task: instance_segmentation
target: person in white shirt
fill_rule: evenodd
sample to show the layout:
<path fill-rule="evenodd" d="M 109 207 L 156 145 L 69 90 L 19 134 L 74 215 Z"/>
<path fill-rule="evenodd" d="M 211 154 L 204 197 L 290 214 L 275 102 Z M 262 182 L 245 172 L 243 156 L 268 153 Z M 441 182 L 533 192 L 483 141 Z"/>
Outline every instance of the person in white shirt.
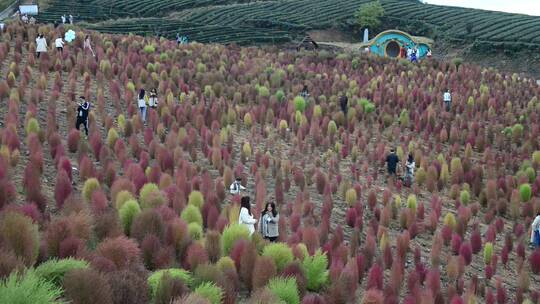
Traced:
<path fill-rule="evenodd" d="M 245 187 L 241 185 L 241 178 L 239 177 L 237 177 L 235 181 L 230 185 L 229 189 L 231 194 L 236 195 L 236 194 L 240 194 L 241 190 L 246 190 L 246 188 Z"/>
<path fill-rule="evenodd" d="M 158 102 L 157 91 L 154 87 L 150 92 L 149 103 L 149 105 L 152 109 L 156 109 L 157 107 Z"/>
<path fill-rule="evenodd" d="M 55 45 L 58 52 L 63 53 L 63 48 L 65 43 L 64 42 L 62 38 L 63 37 L 57 37 L 55 41 Z"/>
<path fill-rule="evenodd" d="M 245 196 L 241 198 L 241 207 L 239 217 L 239 224 L 244 225 L 247 227 L 250 234 L 250 237 L 255 231 L 255 224 L 257 223 L 257 219 L 254 218 L 251 212 L 250 207 L 250 198 L 247 196 Z"/>
<path fill-rule="evenodd" d="M 410 59 L 411 59 L 412 54 L 413 50 L 411 47 L 407 47 L 407 58 Z"/>
<path fill-rule="evenodd" d="M 143 89 L 141 89 L 139 94 L 138 97 L 138 105 L 140 112 L 141 118 L 144 123 L 146 122 L 146 110 L 145 90 Z"/>
<path fill-rule="evenodd" d="M 73 16 L 70 14 L 69 17 L 69 23 L 72 24 L 73 24 L 74 20 Z"/>
<path fill-rule="evenodd" d="M 530 242 L 533 247 L 536 248 L 540 247 L 540 212 L 538 212 L 531 226 L 531 237 Z"/>
<path fill-rule="evenodd" d="M 36 39 L 36 48 L 37 58 L 39 58 L 41 54 L 42 53 L 46 53 L 47 51 L 47 44 L 46 39 L 45 39 L 43 34 L 40 34 Z"/>
<path fill-rule="evenodd" d="M 445 93 L 443 95 L 443 99 L 446 106 L 446 110 L 449 111 L 450 111 L 451 105 L 451 101 L 452 99 L 451 94 L 449 89 L 446 89 Z"/>
<path fill-rule="evenodd" d="M 408 157 L 406 164 L 406 172 L 404 181 L 406 186 L 411 186 L 414 181 L 415 162 L 412 154 L 409 154 Z"/>
<path fill-rule="evenodd" d="M 67 16 L 63 15 L 61 17 L 62 24 L 65 24 L 66 22 L 66 17 Z"/>

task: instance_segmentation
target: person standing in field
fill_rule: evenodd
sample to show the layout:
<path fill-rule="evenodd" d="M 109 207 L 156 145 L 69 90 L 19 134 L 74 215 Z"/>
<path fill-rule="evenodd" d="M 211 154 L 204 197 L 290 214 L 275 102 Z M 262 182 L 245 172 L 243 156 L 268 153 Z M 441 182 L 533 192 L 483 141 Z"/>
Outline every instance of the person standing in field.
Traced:
<path fill-rule="evenodd" d="M 138 96 L 138 105 L 142 121 L 144 122 L 142 123 L 146 123 L 146 112 L 147 114 L 146 102 L 145 98 L 146 94 L 144 89 L 141 89 Z"/>
<path fill-rule="evenodd" d="M 267 203 L 262 213 L 260 223 L 260 231 L 263 237 L 271 242 L 275 242 L 279 236 L 279 226 L 278 228 L 279 215 L 277 211 L 274 203 Z"/>
<path fill-rule="evenodd" d="M 43 34 L 39 34 L 39 35 L 36 39 L 36 48 L 37 58 L 40 58 L 41 53 L 46 53 L 47 51 L 47 42 Z"/>
<path fill-rule="evenodd" d="M 443 95 L 443 99 L 446 107 L 446 111 L 449 112 L 451 108 L 451 105 L 452 97 L 449 89 L 446 89 Z"/>
<path fill-rule="evenodd" d="M 255 230 L 255 224 L 257 223 L 257 219 L 254 218 L 251 212 L 250 203 L 250 198 L 247 196 L 245 196 L 241 198 L 241 207 L 239 215 L 239 224 L 246 226 L 251 236 Z"/>
<path fill-rule="evenodd" d="M 413 184 L 414 180 L 415 162 L 412 154 L 409 154 L 408 157 L 407 161 L 405 166 L 406 172 L 404 179 L 404 184 L 409 187 Z"/>
<path fill-rule="evenodd" d="M 386 159 L 387 167 L 388 172 L 389 176 L 397 176 L 397 171 L 396 173 L 397 165 L 399 162 L 399 158 L 396 154 L 394 149 L 391 149 L 389 154 Z"/>
<path fill-rule="evenodd" d="M 85 133 L 88 138 L 88 116 L 90 108 L 90 103 L 86 100 L 84 96 L 80 96 L 79 99 L 80 99 L 80 103 L 78 107 L 77 112 L 76 129 L 80 131 L 80 125 L 83 124 L 85 129 Z"/>
<path fill-rule="evenodd" d="M 63 48 L 65 44 L 61 36 L 60 36 L 55 40 L 55 44 L 57 51 L 60 51 L 58 52 L 63 53 Z"/>
<path fill-rule="evenodd" d="M 341 111 L 344 113 L 345 117 L 346 118 L 348 110 L 348 97 L 346 95 L 342 95 L 339 100 Z"/>
<path fill-rule="evenodd" d="M 305 84 L 300 94 L 300 96 L 304 98 L 307 102 L 307 99 L 310 95 L 308 90 L 308 86 L 306 85 Z"/>
<path fill-rule="evenodd" d="M 93 50 L 91 45 L 91 41 L 89 35 L 86 35 L 83 46 L 83 49 L 86 50 L 88 49 L 91 53 L 94 58 L 95 56 L 95 54 Z"/>
<path fill-rule="evenodd" d="M 239 177 L 237 177 L 234 182 L 230 185 L 229 190 L 231 194 L 235 195 L 240 194 L 241 190 L 245 190 L 247 189 L 243 186 L 241 184 L 242 179 Z"/>
<path fill-rule="evenodd" d="M 539 248 L 540 246 L 540 212 L 538 212 L 536 217 L 531 225 L 531 237 L 530 242 L 532 247 L 535 248 Z"/>
<path fill-rule="evenodd" d="M 61 16 L 62 25 L 63 24 L 67 23 L 66 22 L 66 18 L 65 14 Z"/>
<path fill-rule="evenodd" d="M 157 94 L 157 90 L 154 88 L 150 91 L 149 104 L 150 108 L 155 109 L 157 108 L 158 100 Z"/>
<path fill-rule="evenodd" d="M 74 22 L 74 18 L 70 13 L 69 18 L 69 22 L 72 26 Z"/>

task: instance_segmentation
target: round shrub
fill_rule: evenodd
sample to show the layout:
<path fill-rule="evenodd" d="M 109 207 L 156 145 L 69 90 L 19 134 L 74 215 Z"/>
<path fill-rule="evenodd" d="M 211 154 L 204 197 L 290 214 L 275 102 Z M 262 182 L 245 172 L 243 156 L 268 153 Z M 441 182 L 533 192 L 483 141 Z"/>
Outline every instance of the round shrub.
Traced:
<path fill-rule="evenodd" d="M 272 279 L 271 279 L 268 285 L 268 289 L 281 300 L 285 303 L 290 304 L 300 304 L 300 299 L 299 292 L 297 287 L 296 278 L 287 278 L 277 277 Z"/>
<path fill-rule="evenodd" d="M 311 291 L 317 292 L 327 283 L 329 278 L 328 263 L 328 259 L 325 253 L 318 249 L 313 256 L 306 256 L 302 262 L 302 267 L 304 271 L 307 281 L 307 289 Z"/>
<path fill-rule="evenodd" d="M 337 132 L 337 126 L 335 122 L 336 121 L 331 120 L 328 124 L 328 131 L 327 129 L 328 134 L 336 134 Z"/>
<path fill-rule="evenodd" d="M 317 118 L 322 116 L 322 109 L 320 105 L 315 105 L 313 111 L 313 116 Z"/>
<path fill-rule="evenodd" d="M 416 211 L 417 205 L 417 199 L 415 195 L 414 194 L 410 194 L 407 199 L 407 207 L 412 210 L 415 211 Z"/>
<path fill-rule="evenodd" d="M 149 303 L 149 292 L 146 278 L 133 271 L 126 270 L 124 271 L 117 271 L 107 274 L 107 278 L 112 291 L 113 303 L 145 304 Z"/>
<path fill-rule="evenodd" d="M 38 256 L 39 248 L 39 239 L 38 226 L 32 222 L 30 218 L 17 212 L 5 212 L 0 219 L 0 239 L 2 242 L 2 248 L 13 252 L 19 259 L 23 260 L 26 266 L 30 266 L 34 264 Z"/>
<path fill-rule="evenodd" d="M 27 123 L 26 128 L 26 134 L 28 135 L 32 133 L 38 135 L 40 131 L 40 127 L 38 121 L 34 118 L 30 118 Z"/>
<path fill-rule="evenodd" d="M 55 286 L 60 287 L 62 283 L 64 276 L 68 271 L 76 269 L 85 269 L 89 267 L 88 261 L 83 260 L 79 260 L 71 258 L 61 259 L 60 260 L 54 259 L 49 260 L 39 265 L 35 270 L 37 276 L 46 280 L 54 284 Z"/>
<path fill-rule="evenodd" d="M 351 188 L 347 190 L 345 195 L 345 199 L 348 205 L 351 206 L 356 203 L 357 199 L 357 193 L 355 189 L 353 188 Z"/>
<path fill-rule="evenodd" d="M 444 224 L 449 227 L 453 229 L 456 227 L 456 221 L 455 216 L 451 213 L 447 213 L 444 218 Z"/>
<path fill-rule="evenodd" d="M 229 255 L 230 252 L 236 242 L 241 239 L 248 240 L 250 236 L 249 231 L 244 225 L 237 224 L 233 224 L 228 226 L 223 230 L 222 237 L 222 241 L 223 251 L 225 255 Z"/>
<path fill-rule="evenodd" d="M 250 144 L 248 143 L 250 142 L 245 142 L 243 146 L 242 147 L 242 155 L 246 157 L 247 157 L 251 156 L 252 152 L 252 149 Z"/>
<path fill-rule="evenodd" d="M 143 51 L 148 54 L 154 53 L 155 51 L 155 46 L 153 44 L 149 44 L 144 46 Z"/>
<path fill-rule="evenodd" d="M 221 303 L 224 296 L 224 294 L 223 290 L 212 282 L 204 282 L 195 289 L 194 292 L 195 294 L 199 295 L 204 298 L 209 300 L 211 304 L 219 304 Z"/>
<path fill-rule="evenodd" d="M 203 234 L 203 230 L 201 226 L 197 223 L 196 223 L 193 222 L 188 224 L 188 231 L 190 236 L 192 240 L 199 240 L 201 239 Z"/>
<path fill-rule="evenodd" d="M 302 96 L 298 96 L 294 98 L 294 100 L 295 110 L 300 112 L 302 113 L 304 112 L 306 107 L 306 102 L 305 100 Z"/>
<path fill-rule="evenodd" d="M 31 270 L 27 270 L 23 275 L 17 272 L 12 272 L 9 277 L 2 281 L 0 281 L 0 303 L 33 303 L 37 304 L 60 303 L 60 298 L 62 294 L 62 289 L 56 286 L 52 283 L 38 276 Z"/>
<path fill-rule="evenodd" d="M 286 130 L 288 128 L 288 124 L 286 120 L 280 120 L 279 125 L 279 129 L 282 130 Z"/>
<path fill-rule="evenodd" d="M 156 293 L 159 285 L 164 276 L 167 275 L 173 279 L 179 279 L 187 285 L 191 285 L 193 279 L 189 271 L 179 268 L 171 268 L 159 270 L 150 275 L 147 280 L 153 297 Z"/>
<path fill-rule="evenodd" d="M 491 242 L 487 242 L 484 247 L 484 250 L 483 255 L 485 264 L 489 264 L 491 261 L 493 254 L 493 245 Z"/>
<path fill-rule="evenodd" d="M 534 164 L 540 165 L 540 151 L 536 151 L 534 152 L 533 152 L 532 156 L 532 160 Z"/>
<path fill-rule="evenodd" d="M 136 215 L 138 215 L 141 211 L 141 209 L 137 201 L 136 201 L 132 199 L 128 200 L 124 203 L 123 204 L 119 210 L 119 215 L 121 223 L 125 233 L 128 234 L 130 231 L 132 222 Z"/>
<path fill-rule="evenodd" d="M 469 204 L 470 200 L 470 196 L 469 191 L 465 190 L 462 190 L 460 193 L 460 200 L 462 204 L 467 205 Z"/>
<path fill-rule="evenodd" d="M 99 272 L 91 268 L 85 269 L 76 269 L 68 272 L 65 276 L 63 283 L 66 298 L 70 300 L 71 303 L 83 304 L 98 303 L 112 303 L 112 292 L 105 276 Z"/>
<path fill-rule="evenodd" d="M 280 102 L 283 102 L 285 99 L 285 95 L 284 91 L 280 89 L 280 90 L 277 91 L 275 95 L 277 100 Z"/>
<path fill-rule="evenodd" d="M 251 127 L 253 123 L 253 121 L 252 117 L 250 113 L 246 113 L 244 116 L 244 120 L 243 118 L 244 123 L 247 127 Z"/>
<path fill-rule="evenodd" d="M 99 181 L 95 178 L 89 178 L 84 183 L 82 191 L 83 197 L 86 202 L 90 202 L 94 191 L 101 189 Z"/>
<path fill-rule="evenodd" d="M 287 244 L 283 243 L 273 243 L 266 246 L 263 250 L 262 256 L 271 257 L 274 261 L 278 271 L 279 272 L 288 264 L 293 261 L 294 257 L 291 248 Z"/>
<path fill-rule="evenodd" d="M 234 262 L 231 257 L 227 256 L 224 256 L 220 258 L 216 264 L 221 271 L 224 272 L 226 270 L 237 269 L 234 267 L 236 267 Z"/>
<path fill-rule="evenodd" d="M 107 135 L 107 143 L 110 148 L 113 149 L 115 144 L 119 137 L 119 136 L 115 128 L 110 128 Z"/>
<path fill-rule="evenodd" d="M 201 226 L 203 225 L 203 221 L 200 209 L 193 205 L 187 205 L 181 214 L 181 218 L 189 224 L 191 223 L 195 223 Z"/>
<path fill-rule="evenodd" d="M 532 195 L 532 189 L 530 185 L 531 184 L 523 184 L 519 187 L 519 191 L 520 197 L 522 202 L 527 202 L 531 199 Z"/>
<path fill-rule="evenodd" d="M 188 199 L 188 203 L 189 205 L 193 205 L 200 209 L 201 209 L 204 203 L 204 199 L 203 194 L 199 191 L 192 191 L 189 195 Z"/>
<path fill-rule="evenodd" d="M 131 192 L 127 190 L 122 190 L 116 195 L 116 199 L 114 203 L 115 208 L 118 210 L 123 206 L 125 202 L 126 202 L 129 200 L 134 200 L 134 198 Z"/>
<path fill-rule="evenodd" d="M 155 200 L 163 197 L 163 196 L 159 190 L 159 186 L 153 183 L 147 183 L 142 187 L 140 192 L 139 193 L 139 198 L 141 203 L 141 207 L 146 208 L 155 207 L 156 203 Z M 158 205 L 160 205 L 159 203 L 158 201 Z M 160 203 L 164 203 L 164 200 L 163 202 Z"/>

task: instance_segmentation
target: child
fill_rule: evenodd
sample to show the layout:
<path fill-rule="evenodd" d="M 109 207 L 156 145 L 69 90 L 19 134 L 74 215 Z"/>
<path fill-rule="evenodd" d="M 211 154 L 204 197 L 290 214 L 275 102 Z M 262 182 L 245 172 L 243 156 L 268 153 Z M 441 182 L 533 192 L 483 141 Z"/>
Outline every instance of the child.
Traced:
<path fill-rule="evenodd" d="M 260 231 L 263 237 L 271 242 L 275 242 L 279 236 L 279 226 L 278 228 L 279 215 L 277 211 L 274 203 L 267 203 L 263 211 L 261 216 L 260 227 Z"/>
<path fill-rule="evenodd" d="M 241 198 L 241 207 L 239 217 L 239 224 L 244 225 L 248 228 L 250 235 L 251 236 L 255 230 L 255 225 L 257 221 L 253 216 L 250 210 L 250 198 L 246 196 Z"/>

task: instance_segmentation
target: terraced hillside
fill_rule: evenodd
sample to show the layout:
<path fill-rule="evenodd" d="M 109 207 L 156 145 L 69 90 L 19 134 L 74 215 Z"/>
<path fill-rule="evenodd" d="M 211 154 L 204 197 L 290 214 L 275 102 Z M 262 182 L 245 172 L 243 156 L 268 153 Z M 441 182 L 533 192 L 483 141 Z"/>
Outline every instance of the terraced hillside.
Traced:
<path fill-rule="evenodd" d="M 80 21 L 88 22 L 90 28 L 106 32 L 119 33 L 156 34 L 171 38 L 178 32 L 190 35 L 191 39 L 203 42 L 236 42 L 240 43 L 281 42 L 292 40 L 303 34 L 308 30 L 340 27 L 349 28 L 354 24 L 353 14 L 359 6 L 369 0 L 276 0 L 272 1 L 228 0 L 209 1 L 181 0 L 168 1 L 164 0 L 121 1 L 101 0 L 50 0 L 40 17 L 41 22 L 59 20 L 59 15 L 71 13 Z M 482 48 L 526 48 L 540 49 L 540 18 L 531 16 L 453 7 L 430 5 L 408 0 L 381 0 L 386 12 L 385 27 L 399 27 L 417 34 L 422 34 L 458 42 L 475 42 Z"/>

